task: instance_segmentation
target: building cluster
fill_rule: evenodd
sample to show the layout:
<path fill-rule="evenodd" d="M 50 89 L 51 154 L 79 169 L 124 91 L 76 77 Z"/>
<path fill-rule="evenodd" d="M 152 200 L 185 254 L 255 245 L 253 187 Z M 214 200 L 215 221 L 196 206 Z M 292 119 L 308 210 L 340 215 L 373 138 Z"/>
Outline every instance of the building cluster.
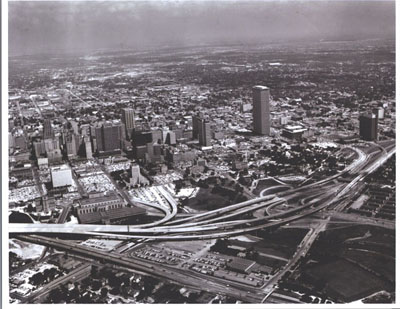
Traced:
<path fill-rule="evenodd" d="M 343 169 L 347 162 L 335 156 L 337 147 L 321 147 L 327 143 L 346 144 L 361 140 L 372 141 L 394 138 L 395 101 L 393 97 L 393 68 L 389 61 L 376 66 L 373 62 L 355 70 L 360 53 L 355 52 L 348 56 L 348 71 L 343 70 L 341 61 L 306 65 L 280 53 L 282 61 L 270 63 L 260 51 L 249 51 L 250 57 L 243 59 L 236 53 L 224 54 L 225 60 L 223 66 L 210 55 L 203 55 L 201 60 L 186 60 L 184 68 L 179 62 L 172 61 L 165 67 L 154 64 L 127 64 L 100 58 L 90 63 L 90 70 L 85 66 L 47 69 L 31 74 L 23 71 L 10 79 L 9 112 L 10 195 L 15 205 L 24 205 L 31 200 L 40 200 L 36 205 L 40 209 L 49 209 L 70 204 L 80 208 L 79 199 L 94 199 L 93 194 L 100 192 L 106 197 L 112 191 L 121 193 L 154 183 L 160 185 L 171 175 L 194 184 L 210 177 L 232 176 L 234 180 L 251 189 L 253 183 L 268 176 L 299 174 L 306 176 L 315 172 L 324 175 Z M 373 47 L 366 52 L 376 52 Z"/>

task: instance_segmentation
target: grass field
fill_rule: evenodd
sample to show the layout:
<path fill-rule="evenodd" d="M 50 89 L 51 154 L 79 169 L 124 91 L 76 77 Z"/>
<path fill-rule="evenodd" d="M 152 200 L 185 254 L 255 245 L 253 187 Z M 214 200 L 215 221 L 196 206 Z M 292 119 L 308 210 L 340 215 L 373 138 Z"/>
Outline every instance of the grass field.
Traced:
<path fill-rule="evenodd" d="M 308 274 L 320 281 L 325 282 L 327 292 L 332 294 L 344 301 L 352 301 L 366 296 L 385 288 L 384 282 L 361 268 L 343 259 L 340 259 L 333 262 L 316 266 L 308 270 Z"/>
<path fill-rule="evenodd" d="M 234 195 L 236 196 L 228 195 L 223 195 L 219 193 L 214 193 L 211 188 L 200 188 L 200 189 L 196 196 L 185 201 L 184 205 L 195 210 L 200 211 L 206 211 L 218 209 L 238 202 L 240 201 L 238 199 L 242 197 L 241 195 Z"/>
<path fill-rule="evenodd" d="M 313 263 L 302 263 L 297 272 L 301 277 L 294 282 L 300 287 L 310 287 L 312 291 L 319 291 L 325 296 L 341 302 L 349 302 L 361 299 L 382 290 L 393 292 L 395 287 L 395 243 L 394 232 L 383 228 L 368 226 L 354 226 L 339 228 L 340 224 L 334 224 L 319 236 L 306 257 L 306 261 L 313 261 Z"/>

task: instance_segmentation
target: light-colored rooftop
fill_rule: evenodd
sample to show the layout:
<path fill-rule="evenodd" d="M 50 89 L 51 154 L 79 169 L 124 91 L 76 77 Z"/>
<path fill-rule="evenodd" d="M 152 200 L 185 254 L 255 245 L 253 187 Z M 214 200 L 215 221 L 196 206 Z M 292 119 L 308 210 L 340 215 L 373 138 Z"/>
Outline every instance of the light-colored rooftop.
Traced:
<path fill-rule="evenodd" d="M 269 88 L 265 86 L 259 85 L 257 85 L 253 87 L 253 89 L 264 90 L 268 90 Z"/>
<path fill-rule="evenodd" d="M 52 172 L 53 171 L 68 170 L 70 170 L 69 166 L 65 164 L 62 165 L 51 167 Z"/>
<path fill-rule="evenodd" d="M 303 129 L 303 127 L 299 125 L 287 125 L 285 128 L 289 130 L 294 130 Z"/>

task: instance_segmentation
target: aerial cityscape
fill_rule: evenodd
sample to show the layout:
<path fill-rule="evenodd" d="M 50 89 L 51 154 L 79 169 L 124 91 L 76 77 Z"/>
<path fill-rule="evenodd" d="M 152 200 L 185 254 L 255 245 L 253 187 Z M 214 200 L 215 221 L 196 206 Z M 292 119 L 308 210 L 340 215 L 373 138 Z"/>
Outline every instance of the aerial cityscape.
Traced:
<path fill-rule="evenodd" d="M 8 262 L 9 288 L 7 302 L 14 304 L 140 304 L 192 303 L 217 304 L 395 304 L 395 193 L 396 139 L 394 2 L 357 1 L 357 7 L 339 0 L 329 3 L 346 17 L 353 16 L 353 37 L 339 33 L 335 36 L 304 37 L 261 40 L 265 31 L 255 34 L 238 30 L 222 17 L 224 6 L 231 3 L 186 2 L 171 4 L 106 2 L 98 5 L 111 17 L 107 19 L 88 2 L 28 2 L 9 4 L 8 157 Z M 275 31 L 279 31 L 283 12 L 298 9 L 295 1 L 262 1 L 254 3 L 233 1 L 244 6 L 232 13 L 239 22 L 240 10 L 251 27 L 262 23 L 264 10 L 276 9 Z M 141 14 L 151 17 L 143 30 L 133 29 L 131 39 L 117 17 L 119 10 L 139 23 Z M 87 21 L 62 32 L 50 16 L 62 11 L 69 15 L 71 25 L 84 16 Z M 100 27 L 99 42 L 78 32 L 100 16 L 107 26 Z M 389 33 L 356 32 L 372 19 L 366 15 L 371 13 Z M 328 9 L 326 3 L 306 2 L 318 13 Z M 32 14 L 32 25 L 25 25 L 27 13 Z M 194 24 L 204 27 L 201 33 L 193 31 Z M 159 19 L 173 11 L 174 19 Z M 297 24 L 281 33 L 297 31 Z M 106 28 L 117 29 L 117 39 Z M 119 46 L 110 48 L 100 38 Z M 79 16 L 77 5 L 87 10 Z M 221 35 L 239 39 L 223 41 Z M 212 22 L 218 14 L 222 25 Z M 169 37 L 171 29 L 179 34 Z M 332 20 L 327 12 L 326 25 Z M 180 44 L 188 37 L 190 44 Z M 161 25 L 171 25 L 170 31 Z"/>

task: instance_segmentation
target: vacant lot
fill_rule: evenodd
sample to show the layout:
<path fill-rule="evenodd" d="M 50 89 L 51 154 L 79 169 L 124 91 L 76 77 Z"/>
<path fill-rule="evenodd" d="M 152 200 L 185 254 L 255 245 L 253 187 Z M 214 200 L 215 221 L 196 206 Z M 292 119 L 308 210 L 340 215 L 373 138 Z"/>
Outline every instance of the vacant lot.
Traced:
<path fill-rule="evenodd" d="M 305 288 L 312 293 L 318 292 L 321 296 L 341 302 L 348 302 L 360 299 L 382 290 L 394 292 L 395 270 L 395 261 L 394 250 L 395 246 L 394 231 L 382 228 L 367 226 L 355 226 L 345 227 L 338 224 L 328 225 L 328 230 L 321 233 L 296 273 L 287 282 L 294 284 L 301 290 Z"/>
<path fill-rule="evenodd" d="M 184 205 L 195 210 L 202 211 L 206 211 L 218 209 L 226 206 L 240 202 L 246 200 L 241 194 L 237 192 L 233 193 L 227 191 L 223 192 L 217 192 L 211 188 L 200 188 L 200 189 L 196 196 L 185 201 L 184 200 Z"/>
<path fill-rule="evenodd" d="M 325 289 L 327 293 L 343 301 L 352 301 L 369 295 L 384 288 L 385 286 L 381 280 L 359 267 L 343 259 L 340 259 L 333 262 L 316 266 L 306 272 L 309 275 L 321 284 L 325 284 Z"/>

